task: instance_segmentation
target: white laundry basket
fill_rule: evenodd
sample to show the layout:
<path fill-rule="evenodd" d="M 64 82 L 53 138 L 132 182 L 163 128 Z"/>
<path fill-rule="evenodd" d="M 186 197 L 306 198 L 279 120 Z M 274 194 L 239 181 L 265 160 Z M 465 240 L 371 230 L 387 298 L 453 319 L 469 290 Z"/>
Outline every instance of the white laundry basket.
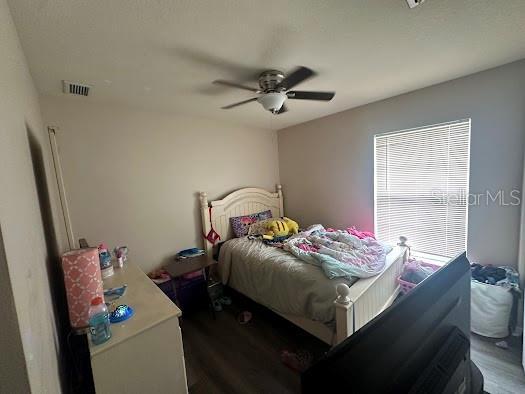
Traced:
<path fill-rule="evenodd" d="M 506 288 L 482 283 L 472 280 L 471 283 L 471 331 L 477 334 L 488 337 L 497 338 L 507 337 L 509 334 L 509 323 L 513 302 L 513 298 L 511 292 Z"/>

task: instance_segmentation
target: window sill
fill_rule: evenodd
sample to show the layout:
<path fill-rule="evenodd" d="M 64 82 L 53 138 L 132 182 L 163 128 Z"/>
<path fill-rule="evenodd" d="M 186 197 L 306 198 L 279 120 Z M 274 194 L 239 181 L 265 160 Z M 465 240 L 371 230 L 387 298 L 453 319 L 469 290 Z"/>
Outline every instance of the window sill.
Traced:
<path fill-rule="evenodd" d="M 411 251 L 411 257 L 422 260 L 427 261 L 434 264 L 442 266 L 446 264 L 450 259 L 446 257 L 438 255 L 425 253 L 417 251 Z"/>

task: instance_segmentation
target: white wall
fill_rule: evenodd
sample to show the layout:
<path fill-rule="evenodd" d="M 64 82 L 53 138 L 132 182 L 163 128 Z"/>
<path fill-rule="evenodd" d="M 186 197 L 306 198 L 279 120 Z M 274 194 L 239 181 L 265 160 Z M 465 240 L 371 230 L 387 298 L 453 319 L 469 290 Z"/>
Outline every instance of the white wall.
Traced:
<path fill-rule="evenodd" d="M 285 192 L 286 213 L 304 224 L 321 223 L 338 227 L 353 225 L 373 231 L 374 206 L 373 199 L 373 135 L 379 133 L 472 117 L 470 193 L 482 193 L 487 189 L 491 191 L 504 190 L 507 194 L 514 189 L 521 190 L 525 136 L 525 60 L 507 65 L 336 114 L 282 130 L 278 132 L 281 181 Z M 468 253 L 471 260 L 484 263 L 517 265 L 520 222 L 520 208 L 492 205 L 469 207 Z M 351 90 L 351 86 L 340 86 L 338 90 Z"/>
<path fill-rule="evenodd" d="M 61 393 L 61 349 L 59 329 L 64 320 L 58 321 L 58 316 L 65 311 L 62 298 L 59 294 L 61 279 L 57 256 L 60 248 L 59 227 L 55 225 L 57 217 L 56 202 L 56 192 L 49 180 L 50 168 L 48 144 L 44 131 L 37 96 L 6 1 L 0 0 L 0 227 L 0 316 L 2 320 L 0 328 L 0 393 Z"/>
<path fill-rule="evenodd" d="M 125 244 L 129 246 L 131 258 L 146 271 L 157 267 L 183 248 L 202 245 L 201 229 L 197 193 L 206 190 L 211 200 L 238 188 L 256 186 L 273 190 L 278 181 L 277 132 L 243 128 L 200 119 L 195 119 L 163 113 L 145 112 L 122 106 L 87 103 L 82 97 L 67 97 L 61 98 L 41 97 L 42 110 L 46 123 L 58 127 L 58 141 L 75 239 L 85 237 L 91 245 L 104 241 L 112 246 Z"/>

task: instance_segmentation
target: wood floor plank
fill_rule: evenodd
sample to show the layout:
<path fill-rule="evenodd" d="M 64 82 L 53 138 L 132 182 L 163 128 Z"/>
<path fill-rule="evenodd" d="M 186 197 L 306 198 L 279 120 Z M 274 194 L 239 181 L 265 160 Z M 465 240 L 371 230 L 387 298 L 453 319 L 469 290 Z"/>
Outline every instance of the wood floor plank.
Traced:
<path fill-rule="evenodd" d="M 330 348 L 327 345 L 301 330 L 289 322 L 261 307 L 243 300 L 238 307 L 238 302 L 217 314 L 217 319 L 213 320 L 209 311 L 200 311 L 188 316 L 184 316 L 181 320 L 190 393 L 226 393 L 230 394 L 241 393 L 300 393 L 300 374 L 290 369 L 281 362 L 281 350 L 301 350 L 309 352 L 315 358 L 319 357 Z M 252 312 L 253 318 L 247 325 L 238 324 L 237 316 L 245 308 Z"/>
<path fill-rule="evenodd" d="M 525 393 L 525 374 L 521 365 L 521 351 L 520 353 L 521 342 L 516 338 L 511 338 L 509 341 L 511 345 L 509 349 L 501 349 L 494 345 L 496 341 L 484 338 L 471 333 L 471 358 L 476 364 L 484 376 L 484 388 L 486 392 L 493 394 L 512 394 Z"/>
<path fill-rule="evenodd" d="M 298 350 L 307 351 L 316 359 L 330 349 L 327 345 L 275 314 L 256 304 L 241 298 L 221 312 L 217 313 L 217 319 L 213 320 L 209 311 L 203 310 L 190 315 L 183 315 L 181 322 L 190 394 L 212 393 L 223 394 L 296 393 L 300 392 L 300 374 L 285 366 L 281 361 L 281 350 Z M 521 367 L 520 344 L 516 343 L 507 350 L 496 347 L 493 342 L 472 334 L 471 341 L 471 357 L 484 375 L 485 390 L 492 394 L 510 394 L 525 393 L 525 375 Z M 247 325 L 238 324 L 237 317 L 242 310 L 250 310 L 254 316 Z"/>

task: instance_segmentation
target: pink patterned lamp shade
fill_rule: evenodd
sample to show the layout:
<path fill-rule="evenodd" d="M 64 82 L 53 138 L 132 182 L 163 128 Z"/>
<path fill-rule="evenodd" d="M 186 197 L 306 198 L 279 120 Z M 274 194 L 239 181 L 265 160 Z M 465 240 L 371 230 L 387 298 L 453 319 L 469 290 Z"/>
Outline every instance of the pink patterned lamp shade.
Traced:
<path fill-rule="evenodd" d="M 98 251 L 96 248 L 83 249 L 73 250 L 62 255 L 62 265 L 64 276 L 68 305 L 70 322 L 72 327 L 78 329 L 84 328 L 88 326 L 88 313 L 90 304 L 92 299 L 98 296 L 103 297 L 103 284 L 101 276 Z"/>

